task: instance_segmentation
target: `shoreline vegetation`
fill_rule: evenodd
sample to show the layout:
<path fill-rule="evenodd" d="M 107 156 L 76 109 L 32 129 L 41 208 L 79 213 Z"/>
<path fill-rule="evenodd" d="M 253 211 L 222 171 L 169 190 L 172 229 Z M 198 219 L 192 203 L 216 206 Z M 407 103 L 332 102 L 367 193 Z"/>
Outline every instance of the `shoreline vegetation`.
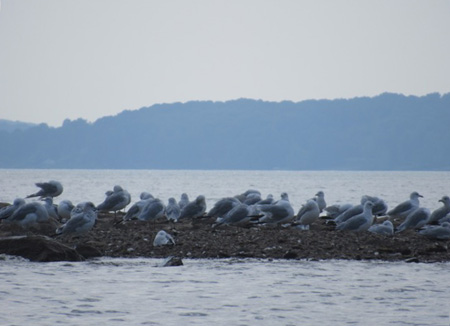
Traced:
<path fill-rule="evenodd" d="M 337 259 L 344 260 L 366 260 L 424 262 L 429 263 L 450 261 L 449 240 L 444 241 L 430 240 L 410 230 L 391 236 L 385 236 L 368 232 L 336 231 L 334 226 L 327 224 L 325 219 L 318 219 L 307 232 L 293 228 L 259 226 L 246 228 L 226 225 L 213 229 L 214 218 L 199 218 L 192 220 L 185 220 L 175 223 L 162 219 L 152 222 L 146 222 L 135 220 L 117 224 L 123 215 L 119 212 L 115 219 L 114 214 L 99 213 L 96 225 L 88 234 L 80 238 L 54 237 L 56 227 L 55 223 L 43 223 L 27 231 L 16 225 L 0 223 L 0 253 L 25 257 L 33 261 L 77 261 L 95 257 L 146 258 L 166 258 L 171 256 L 183 259 L 188 258 L 251 258 L 274 259 L 317 260 Z M 175 245 L 153 246 L 153 240 L 159 230 L 164 230 L 175 238 Z"/>

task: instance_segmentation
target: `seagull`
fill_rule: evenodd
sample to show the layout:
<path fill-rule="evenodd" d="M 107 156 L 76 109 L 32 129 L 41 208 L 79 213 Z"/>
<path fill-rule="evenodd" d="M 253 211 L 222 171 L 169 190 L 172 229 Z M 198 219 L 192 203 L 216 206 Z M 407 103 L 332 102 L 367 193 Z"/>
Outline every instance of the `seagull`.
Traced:
<path fill-rule="evenodd" d="M 147 203 L 142 209 L 140 213 L 137 218 L 142 221 L 150 221 L 155 220 L 164 216 L 165 206 L 163 202 L 159 199 L 155 198 L 157 199 L 149 199 Z"/>
<path fill-rule="evenodd" d="M 445 222 L 440 225 L 428 225 L 424 228 L 418 231 L 419 234 L 433 240 L 449 240 L 450 238 L 450 224 L 449 222 Z"/>
<path fill-rule="evenodd" d="M 165 231 L 164 230 L 160 230 L 156 235 L 154 240 L 153 242 L 153 246 L 158 246 L 171 245 L 175 245 L 175 242 L 172 236 Z"/>
<path fill-rule="evenodd" d="M 430 224 L 438 222 L 440 220 L 450 213 L 450 198 L 447 196 L 443 196 L 439 201 L 443 203 L 443 206 L 433 211 L 428 222 Z"/>
<path fill-rule="evenodd" d="M 53 204 L 53 198 L 51 197 L 46 197 L 41 200 L 44 202 L 43 206 L 45 207 L 50 218 L 54 219 L 55 220 L 59 220 L 59 216 L 57 211 L 57 207 Z"/>
<path fill-rule="evenodd" d="M 363 206 L 362 204 L 358 204 L 349 208 L 335 218 L 334 221 L 337 225 L 342 223 L 346 221 L 352 217 L 360 214 L 363 213 Z"/>
<path fill-rule="evenodd" d="M 32 226 L 40 222 L 48 221 L 49 217 L 46 209 L 43 205 L 38 202 L 32 202 L 23 205 L 16 210 L 10 217 L 4 220 L 4 222 L 9 223 L 17 224 L 25 228 Z"/>
<path fill-rule="evenodd" d="M 388 236 L 394 234 L 394 227 L 391 221 L 387 220 L 386 219 L 383 223 L 379 224 L 375 224 L 369 227 L 368 231 L 370 232 Z"/>
<path fill-rule="evenodd" d="M 258 202 L 262 200 L 261 195 L 258 193 L 249 193 L 246 197 L 244 201 L 242 202 L 248 205 L 252 205 L 257 203 Z"/>
<path fill-rule="evenodd" d="M 408 229 L 419 229 L 425 225 L 429 219 L 431 214 L 429 209 L 425 208 L 417 208 L 417 209 L 413 211 L 409 214 L 408 215 L 403 223 L 397 228 L 396 233 L 399 233 L 404 231 Z"/>
<path fill-rule="evenodd" d="M 444 217 L 439 220 L 439 224 L 441 224 L 441 225 L 446 222 L 449 222 L 450 224 L 450 213 L 448 214 Z"/>
<path fill-rule="evenodd" d="M 216 218 L 225 216 L 228 212 L 241 203 L 237 198 L 233 197 L 225 197 L 216 202 L 214 206 L 207 214 L 208 217 Z"/>
<path fill-rule="evenodd" d="M 181 210 L 178 204 L 175 199 L 176 198 L 171 197 L 168 199 L 168 203 L 165 208 L 165 214 L 168 220 L 177 222 L 179 217 L 180 217 L 181 211 Z"/>
<path fill-rule="evenodd" d="M 258 205 L 257 207 L 263 215 L 258 222 L 268 224 L 280 224 L 291 221 L 294 216 L 294 211 L 289 201 L 288 193 L 283 192 L 281 195 L 281 199 L 276 202 L 276 203 L 268 205 Z"/>
<path fill-rule="evenodd" d="M 120 186 L 114 186 L 113 193 L 109 195 L 105 198 L 104 202 L 97 206 L 98 211 L 113 211 L 116 218 L 116 212 L 126 207 L 131 201 L 131 197 L 129 193 Z"/>
<path fill-rule="evenodd" d="M 180 202 L 179 200 L 178 204 L 181 210 L 190 202 L 189 199 L 188 195 L 186 193 L 182 193 L 181 195 Z"/>
<path fill-rule="evenodd" d="M 151 201 L 154 200 L 153 196 L 149 195 L 151 196 L 141 195 L 144 193 L 141 193 L 140 200 L 131 206 L 123 217 L 122 221 L 128 221 L 133 219 L 137 219 L 140 214 L 145 206 Z"/>
<path fill-rule="evenodd" d="M 48 182 L 36 183 L 35 185 L 41 189 L 37 192 L 33 194 L 27 196 L 26 198 L 36 197 L 40 197 L 41 199 L 47 197 L 51 197 L 53 198 L 59 196 L 63 191 L 63 187 L 60 182 L 52 180 Z"/>
<path fill-rule="evenodd" d="M 405 201 L 401 203 L 394 208 L 387 212 L 387 215 L 391 218 L 398 218 L 403 219 L 413 211 L 419 207 L 419 197 L 424 197 L 417 192 L 412 192 L 410 195 L 410 200 Z"/>
<path fill-rule="evenodd" d="M 76 205 L 72 211 L 70 219 L 63 225 L 56 230 L 56 235 L 67 236 L 80 236 L 85 234 L 89 232 L 93 227 L 95 223 L 97 216 L 97 210 L 95 206 L 92 202 L 84 202 Z"/>
<path fill-rule="evenodd" d="M 323 191 L 318 191 L 315 195 L 316 200 L 320 211 L 321 212 L 325 209 L 326 205 L 325 196 Z"/>
<path fill-rule="evenodd" d="M 70 215 L 72 210 L 74 207 L 73 203 L 69 200 L 63 200 L 58 204 L 57 208 L 57 212 L 58 216 L 61 218 L 61 221 L 65 222 L 69 220 L 71 215 Z"/>
<path fill-rule="evenodd" d="M 181 213 L 179 219 L 192 218 L 202 217 L 206 210 L 206 205 L 205 198 L 203 195 L 199 195 L 196 199 L 185 206 L 181 211 Z"/>
<path fill-rule="evenodd" d="M 324 209 L 326 212 L 326 214 L 329 218 L 334 219 L 338 216 L 346 211 L 352 207 L 353 207 L 353 205 L 348 203 L 340 205 L 341 204 L 336 204 L 328 206 Z"/>
<path fill-rule="evenodd" d="M 146 191 L 142 192 L 141 191 L 140 198 L 141 200 L 152 199 L 154 198 L 154 196 L 148 192 L 144 192 Z"/>
<path fill-rule="evenodd" d="M 263 205 L 270 204 L 274 203 L 274 199 L 272 194 L 268 194 L 266 198 L 267 199 L 263 199 L 255 204 L 259 205 Z"/>
<path fill-rule="evenodd" d="M 319 217 L 320 213 L 319 205 L 318 204 L 315 200 L 311 199 L 310 199 L 301 207 L 295 219 L 295 221 L 299 223 L 300 225 L 309 229 L 309 225 L 316 221 Z"/>
<path fill-rule="evenodd" d="M 14 212 L 22 206 L 25 205 L 25 200 L 22 198 L 16 198 L 13 202 L 13 203 L 14 204 L 3 207 L 0 211 L 0 220 L 9 218 L 9 217 L 13 215 Z"/>
<path fill-rule="evenodd" d="M 246 224 L 250 221 L 252 213 L 252 208 L 248 204 L 240 203 L 232 208 L 229 212 L 226 213 L 223 218 L 219 218 L 213 226 L 215 228 L 220 226 L 224 224 L 231 225 L 237 225 L 237 226 Z"/>
<path fill-rule="evenodd" d="M 380 216 L 386 214 L 388 208 L 387 205 L 383 199 L 373 196 L 365 195 L 361 197 L 361 202 L 362 206 L 366 201 L 371 201 L 374 205 L 373 210 L 372 208 L 373 215 L 378 216 Z"/>
<path fill-rule="evenodd" d="M 354 216 L 338 225 L 337 224 L 336 230 L 348 230 L 358 232 L 363 231 L 367 231 L 373 223 L 374 218 L 372 213 L 373 203 L 368 200 L 364 205 L 362 213 Z"/>
<path fill-rule="evenodd" d="M 241 202 L 243 202 L 247 199 L 249 195 L 253 194 L 261 196 L 261 195 L 260 191 L 253 189 L 248 189 L 248 190 L 241 194 L 234 196 L 236 198 Z"/>

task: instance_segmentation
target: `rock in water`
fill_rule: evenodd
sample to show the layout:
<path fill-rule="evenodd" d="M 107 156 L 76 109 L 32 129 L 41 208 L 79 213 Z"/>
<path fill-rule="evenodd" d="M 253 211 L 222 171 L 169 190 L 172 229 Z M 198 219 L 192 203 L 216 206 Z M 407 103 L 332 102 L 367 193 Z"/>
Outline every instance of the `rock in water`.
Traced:
<path fill-rule="evenodd" d="M 171 256 L 167 258 L 166 258 L 162 265 L 163 267 L 174 266 L 182 266 L 183 264 L 182 259 L 178 257 Z"/>
<path fill-rule="evenodd" d="M 69 261 L 80 261 L 84 260 L 82 256 L 77 253 L 77 251 L 48 237 L 34 235 L 32 236 L 18 236 L 4 237 L 0 238 L 0 252 L 9 255 L 20 256 L 35 262 Z"/>

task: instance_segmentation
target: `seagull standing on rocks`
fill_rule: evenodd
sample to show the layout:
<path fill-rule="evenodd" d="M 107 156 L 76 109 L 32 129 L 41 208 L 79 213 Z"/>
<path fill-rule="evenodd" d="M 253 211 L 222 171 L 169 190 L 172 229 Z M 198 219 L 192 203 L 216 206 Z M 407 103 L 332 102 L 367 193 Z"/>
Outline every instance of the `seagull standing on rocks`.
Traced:
<path fill-rule="evenodd" d="M 72 211 L 74 207 L 73 203 L 69 200 L 63 200 L 58 204 L 57 209 L 58 216 L 62 219 L 60 220 L 65 223 L 66 222 L 70 219 L 71 215 L 71 211 Z"/>
<path fill-rule="evenodd" d="M 127 221 L 134 219 L 137 219 L 142 210 L 150 201 L 154 199 L 153 195 L 147 192 L 141 192 L 139 201 L 135 203 L 131 206 L 123 217 L 122 222 Z"/>
<path fill-rule="evenodd" d="M 227 198 L 223 198 L 216 202 L 212 209 L 207 213 L 207 216 L 212 218 L 223 217 L 236 206 L 240 204 L 241 203 L 237 198 L 233 197 L 225 197 Z"/>
<path fill-rule="evenodd" d="M 289 201 L 288 193 L 284 192 L 281 195 L 281 199 L 274 204 L 266 205 L 258 205 L 257 207 L 263 215 L 257 222 L 267 224 L 275 224 L 273 225 L 285 223 L 291 221 L 295 214 L 293 209 Z"/>
<path fill-rule="evenodd" d="M 360 214 L 363 213 L 363 206 L 362 204 L 358 204 L 358 205 L 353 206 L 344 211 L 335 218 L 334 217 L 334 221 L 337 225 L 342 223 L 346 221 L 352 217 Z"/>
<path fill-rule="evenodd" d="M 366 195 L 365 195 L 361 197 L 361 202 L 362 206 L 366 201 L 371 201 L 374 205 L 373 209 L 372 210 L 373 215 L 378 216 L 380 216 L 386 214 L 388 208 L 387 205 L 384 200 L 378 197 Z"/>
<path fill-rule="evenodd" d="M 59 196 L 63 191 L 63 187 L 61 183 L 57 181 L 52 180 L 48 182 L 36 183 L 35 185 L 41 189 L 37 192 L 33 194 L 27 196 L 26 198 L 36 197 L 40 197 L 42 199 L 46 197 L 50 197 L 53 198 Z"/>
<path fill-rule="evenodd" d="M 177 222 L 181 214 L 181 210 L 178 204 L 175 199 L 176 198 L 171 197 L 168 199 L 168 203 L 165 208 L 165 213 L 166 217 L 169 221 L 173 221 Z"/>
<path fill-rule="evenodd" d="M 367 231 L 373 223 L 374 217 L 372 213 L 373 203 L 368 200 L 364 205 L 363 209 L 363 213 L 357 215 L 352 217 L 346 221 L 341 223 L 342 224 L 337 225 L 336 230 L 348 230 L 358 232 L 363 231 Z"/>
<path fill-rule="evenodd" d="M 130 194 L 120 186 L 115 185 L 112 193 L 105 198 L 104 202 L 97 206 L 98 211 L 114 211 L 115 216 L 116 218 L 116 212 L 124 208 L 130 203 L 131 199 Z"/>
<path fill-rule="evenodd" d="M 179 200 L 178 204 L 181 210 L 190 202 L 189 199 L 188 195 L 186 193 L 182 193 L 181 195 L 180 202 Z"/>
<path fill-rule="evenodd" d="M 154 199 L 149 199 L 146 205 L 145 204 L 141 211 L 142 212 L 138 215 L 138 219 L 142 221 L 153 221 L 160 218 L 164 216 L 165 209 L 165 205 L 164 204 L 160 199 L 156 198 Z"/>
<path fill-rule="evenodd" d="M 97 214 L 95 206 L 92 202 L 84 202 L 79 204 L 72 210 L 70 219 L 66 223 L 56 230 L 56 234 L 66 236 L 80 236 L 85 234 L 89 232 L 93 227 L 97 218 Z"/>
<path fill-rule="evenodd" d="M 419 193 L 415 191 L 410 194 L 410 199 L 406 201 L 401 203 L 389 211 L 387 213 L 390 219 L 395 218 L 403 219 L 404 218 L 419 207 L 420 203 L 419 202 L 419 198 L 424 196 L 419 194 Z"/>
<path fill-rule="evenodd" d="M 408 229 L 419 229 L 425 225 L 429 219 L 431 214 L 430 210 L 426 208 L 417 208 L 417 209 L 411 212 L 406 218 L 404 222 L 400 225 L 396 231 L 396 233 L 402 232 Z"/>
<path fill-rule="evenodd" d="M 347 204 L 336 204 L 328 206 L 324 209 L 326 212 L 326 216 L 331 219 L 335 219 L 336 218 L 341 214 L 343 213 L 352 207 L 353 207 L 353 205 L 349 203 L 345 203 Z"/>
<path fill-rule="evenodd" d="M 191 218 L 195 218 L 203 216 L 206 210 L 206 203 L 205 198 L 203 195 L 199 195 L 196 199 L 185 206 L 181 211 L 181 213 L 179 219 Z"/>
<path fill-rule="evenodd" d="M 251 220 L 252 211 L 251 206 L 246 204 L 242 203 L 235 206 L 221 218 L 219 217 L 217 221 L 213 226 L 213 228 L 219 227 L 224 224 L 230 225 L 234 225 L 238 226 L 247 224 Z"/>
<path fill-rule="evenodd" d="M 294 222 L 298 222 L 301 226 L 301 228 L 305 229 L 309 229 L 309 226 L 319 218 L 320 212 L 319 206 L 317 202 L 315 200 L 311 199 L 310 199 L 301 207 Z"/>
<path fill-rule="evenodd" d="M 46 197 L 41 200 L 44 202 L 43 206 L 45 207 L 50 218 L 51 218 L 57 221 L 59 220 L 59 216 L 57 211 L 57 207 L 53 204 L 53 200 L 52 197 Z"/>
<path fill-rule="evenodd" d="M 315 195 L 316 200 L 320 211 L 320 213 L 325 209 L 326 205 L 325 196 L 323 191 L 318 191 Z"/>
<path fill-rule="evenodd" d="M 449 213 L 450 213 L 450 198 L 447 196 L 443 196 L 439 201 L 443 203 L 443 206 L 433 211 L 428 222 L 430 224 L 438 222 L 443 218 Z"/>

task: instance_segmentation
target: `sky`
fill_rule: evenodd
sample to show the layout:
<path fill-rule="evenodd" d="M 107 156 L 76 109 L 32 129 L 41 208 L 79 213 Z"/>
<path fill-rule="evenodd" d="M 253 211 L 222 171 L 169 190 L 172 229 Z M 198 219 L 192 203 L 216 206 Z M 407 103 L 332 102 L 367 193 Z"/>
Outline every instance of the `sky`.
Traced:
<path fill-rule="evenodd" d="M 260 99 L 270 101 L 347 98 L 376 95 L 386 92 L 420 96 L 435 92 L 450 93 L 450 0 L 378 0 L 374 1 L 360 0 L 305 1 L 301 0 L 171 0 L 163 1 L 141 0 L 120 1 L 114 0 L 0 0 L 0 119 L 14 120 L 60 126 L 64 120 L 81 118 L 91 121 L 127 110 L 133 110 L 159 103 L 187 102 L 193 100 L 224 101 L 241 98 Z"/>

